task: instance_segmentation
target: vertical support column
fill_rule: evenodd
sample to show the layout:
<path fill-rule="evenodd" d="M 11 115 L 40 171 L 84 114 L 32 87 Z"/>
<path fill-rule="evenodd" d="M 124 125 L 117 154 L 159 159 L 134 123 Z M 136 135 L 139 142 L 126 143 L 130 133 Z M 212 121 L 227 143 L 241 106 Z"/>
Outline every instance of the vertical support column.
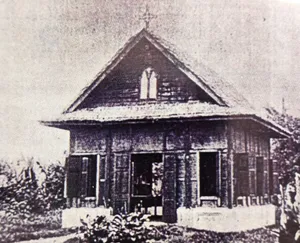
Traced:
<path fill-rule="evenodd" d="M 196 162 L 197 168 L 197 205 L 200 206 L 200 198 L 201 194 L 200 187 L 200 175 L 201 177 L 200 170 L 200 152 L 197 152 L 196 157 L 197 155 L 197 164 Z"/>
<path fill-rule="evenodd" d="M 112 190 L 114 174 L 114 158 L 112 152 L 112 132 L 110 128 L 107 132 L 106 139 L 106 158 L 105 173 L 105 178 L 107 178 L 107 185 L 105 191 L 107 207 L 111 207 L 112 205 Z"/>
<path fill-rule="evenodd" d="M 176 168 L 177 162 L 177 155 L 173 153 L 169 153 L 171 154 L 164 154 L 164 178 L 163 199 L 163 221 L 169 223 L 175 223 L 177 220 L 177 213 L 176 208 L 177 210 L 176 201 L 176 174 L 177 166 Z"/>
<path fill-rule="evenodd" d="M 99 206 L 100 193 L 99 189 L 100 183 L 100 154 L 97 154 L 96 161 L 97 165 L 96 166 L 96 206 Z"/>
<path fill-rule="evenodd" d="M 130 173 L 129 175 L 130 167 L 130 157 L 128 153 L 121 153 L 119 154 L 115 154 L 114 169 L 114 174 L 113 187 L 114 191 L 113 200 L 113 207 L 114 213 L 117 213 L 121 211 L 125 212 L 128 211 L 129 207 L 130 191 L 130 184 L 129 186 L 130 180 Z"/>
<path fill-rule="evenodd" d="M 228 186 L 228 207 L 231 208 L 233 207 L 234 201 L 234 153 L 233 140 L 234 142 L 233 133 L 233 126 L 229 121 L 226 126 L 227 140 L 228 154 L 227 152 L 228 174 L 227 182 Z"/>
<path fill-rule="evenodd" d="M 191 172 L 191 160 L 190 156 L 192 156 L 188 153 L 185 153 L 184 157 L 185 169 L 185 207 L 190 208 L 192 203 L 192 188 L 191 181 L 192 177 Z"/>
<path fill-rule="evenodd" d="M 222 201 L 221 203 L 222 189 L 222 162 L 221 164 L 222 160 L 222 154 L 220 150 L 218 152 L 218 162 L 217 160 L 218 166 L 218 173 L 217 177 L 218 183 L 218 206 L 221 206 Z"/>
<path fill-rule="evenodd" d="M 221 152 L 221 177 L 222 175 L 221 182 L 221 205 L 224 206 L 228 207 L 228 166 L 227 157 L 228 159 L 227 153 L 227 149 Z"/>
<path fill-rule="evenodd" d="M 66 173 L 65 172 L 64 185 L 64 190 L 63 192 L 64 198 L 67 198 L 67 202 L 68 202 L 67 193 L 67 185 L 68 187 L 67 182 L 68 173 Z M 69 157 L 66 157 L 65 160 L 65 168 L 66 172 L 67 172 L 69 167 L 68 166 L 69 164 L 68 163 Z"/>

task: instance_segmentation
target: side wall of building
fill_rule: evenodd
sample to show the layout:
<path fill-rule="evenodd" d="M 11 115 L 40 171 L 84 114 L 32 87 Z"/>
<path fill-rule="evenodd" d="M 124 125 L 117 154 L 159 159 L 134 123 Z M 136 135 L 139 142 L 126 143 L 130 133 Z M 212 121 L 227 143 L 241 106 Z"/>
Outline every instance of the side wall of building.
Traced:
<path fill-rule="evenodd" d="M 229 174 L 232 174 L 229 188 L 233 188 L 230 193 L 231 206 L 240 205 L 256 205 L 268 203 L 270 202 L 269 183 L 269 169 L 271 161 L 270 158 L 270 137 L 268 133 L 256 125 L 243 121 L 238 122 L 230 122 L 228 125 L 228 160 L 230 165 L 229 170 Z M 244 170 L 239 165 L 242 160 L 246 161 L 247 171 L 245 171 L 243 180 L 239 179 L 239 175 L 243 173 L 239 174 L 239 170 Z M 259 177 L 259 173 L 263 173 L 264 175 Z M 242 182 L 244 185 L 240 186 Z"/>

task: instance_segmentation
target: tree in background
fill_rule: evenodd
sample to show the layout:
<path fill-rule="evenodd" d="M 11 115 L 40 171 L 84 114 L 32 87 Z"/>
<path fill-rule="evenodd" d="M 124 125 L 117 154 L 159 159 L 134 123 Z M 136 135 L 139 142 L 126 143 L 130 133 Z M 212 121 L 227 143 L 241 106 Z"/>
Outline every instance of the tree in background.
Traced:
<path fill-rule="evenodd" d="M 40 162 L 34 162 L 33 157 L 27 161 L 27 167 L 23 168 L 20 174 L 14 173 L 9 184 L 2 189 L 0 200 L 4 210 L 6 211 L 7 215 L 20 217 L 23 218 L 30 218 L 34 214 L 43 214 L 49 212 L 50 210 L 61 209 L 64 205 L 64 199 L 63 195 L 65 174 L 64 167 L 59 163 L 52 164 L 46 167 L 41 166 Z M 42 183 L 36 178 L 43 173 L 44 175 L 44 179 Z M 38 166 L 34 166 L 35 163 Z"/>
<path fill-rule="evenodd" d="M 65 205 L 64 191 L 65 169 L 63 165 L 59 162 L 58 163 L 49 165 L 46 169 L 45 171 L 46 177 L 43 185 L 47 199 L 49 206 L 48 204 L 49 209 L 60 209 L 64 207 Z"/>
<path fill-rule="evenodd" d="M 279 180 L 280 184 L 281 200 L 275 203 L 278 206 L 280 206 L 279 214 L 277 214 L 280 218 L 279 243 L 290 242 L 300 242 L 299 202 L 296 199 L 297 192 L 299 193 L 299 180 L 295 184 L 296 173 L 299 173 L 300 163 L 300 118 L 295 117 L 285 114 L 281 114 L 274 110 L 271 110 L 275 121 L 287 129 L 291 132 L 291 137 L 287 139 L 280 139 L 274 140 L 273 147 L 274 148 L 272 156 L 279 164 Z M 299 201 L 299 194 L 298 198 Z"/>
<path fill-rule="evenodd" d="M 283 187 L 290 183 L 294 183 L 295 173 L 299 172 L 300 164 L 300 118 L 294 117 L 286 114 L 282 114 L 272 109 L 273 118 L 275 121 L 287 129 L 292 133 L 291 137 L 287 139 L 280 139 L 274 140 L 273 145 L 273 159 L 278 161 L 280 170 L 279 169 L 280 183 Z"/>

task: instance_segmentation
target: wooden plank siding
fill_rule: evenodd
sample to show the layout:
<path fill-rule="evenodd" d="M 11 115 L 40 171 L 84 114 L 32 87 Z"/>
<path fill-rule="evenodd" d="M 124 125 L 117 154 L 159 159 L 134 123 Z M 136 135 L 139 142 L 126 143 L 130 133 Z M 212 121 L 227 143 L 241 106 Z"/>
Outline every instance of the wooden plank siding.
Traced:
<path fill-rule="evenodd" d="M 155 102 L 185 102 L 191 100 L 199 100 L 204 102 L 215 103 L 212 98 L 208 95 L 198 86 L 193 82 L 184 74 L 147 40 L 143 39 L 131 50 L 115 68 L 113 72 L 108 74 L 107 76 L 91 93 L 80 105 L 77 109 L 91 108 L 106 105 L 115 105 L 134 104 L 146 101 L 140 99 L 140 79 L 143 72 L 146 68 L 151 67 L 158 74 L 157 92 L 157 98 Z"/>
<path fill-rule="evenodd" d="M 270 150 L 270 143 L 268 134 L 252 124 L 247 123 L 243 121 L 237 122 L 238 121 L 233 121 L 229 123 L 228 144 L 228 154 L 229 164 L 232 163 L 234 168 L 238 166 L 234 160 L 234 155 L 239 155 L 245 154 L 249 161 L 249 196 L 243 197 L 245 196 L 237 195 L 235 187 L 236 187 L 238 175 L 236 170 L 233 174 L 233 180 L 232 201 L 233 205 L 244 204 L 263 204 L 269 202 L 270 197 L 269 188 L 269 172 Z M 261 158 L 263 162 L 263 185 L 257 185 L 257 178 L 256 163 L 259 158 Z M 262 186 L 263 195 L 258 197 L 257 193 L 257 187 Z M 230 177 L 227 182 L 230 183 Z"/>
<path fill-rule="evenodd" d="M 70 147 L 71 154 L 99 154 L 106 156 L 106 178 L 105 182 L 106 186 L 103 185 L 99 186 L 99 190 L 104 190 L 104 192 L 99 191 L 97 202 L 101 205 L 116 205 L 114 198 L 116 187 L 113 180 L 116 176 L 115 171 L 116 170 L 115 159 L 115 154 L 146 153 L 167 153 L 174 152 L 178 158 L 178 162 L 176 178 L 176 193 L 177 207 L 181 206 L 196 207 L 198 196 L 197 189 L 197 154 L 199 151 L 214 150 L 222 150 L 222 177 L 221 184 L 222 188 L 226 188 L 227 184 L 226 180 L 227 174 L 225 169 L 226 165 L 226 137 L 224 133 L 225 122 L 206 122 L 175 123 L 129 125 L 113 126 L 103 128 L 91 127 L 87 129 L 72 129 Z M 222 193 L 221 197 L 222 205 L 227 205 L 226 193 Z M 127 172 L 130 173 L 129 167 Z"/>
<path fill-rule="evenodd" d="M 135 124 L 107 126 L 103 128 L 91 127 L 87 129 L 81 128 L 77 130 L 73 129 L 71 132 L 71 154 L 100 154 L 106 156 L 106 181 L 99 187 L 98 198 L 94 201 L 101 205 L 119 205 L 127 203 L 127 207 L 130 202 L 125 200 L 125 196 L 122 196 L 122 202 L 116 202 L 116 183 L 115 179 L 119 176 L 117 170 L 115 158 L 116 154 L 127 154 L 130 161 L 130 154 L 143 153 L 159 153 L 163 154 L 170 153 L 176 154 L 177 159 L 176 186 L 176 200 L 177 206 L 194 207 L 199 204 L 198 179 L 197 165 L 198 161 L 197 154 L 203 152 L 212 151 L 217 153 L 220 158 L 220 173 L 221 179 L 217 183 L 219 197 L 221 206 L 231 207 L 238 204 L 235 188 L 237 172 L 234 172 L 234 160 L 235 154 L 246 154 L 250 157 L 249 166 L 253 172 L 249 173 L 249 186 L 256 187 L 256 167 L 255 162 L 251 162 L 250 160 L 256 161 L 256 157 L 262 157 L 264 162 L 264 177 L 268 179 L 270 154 L 269 151 L 269 141 L 268 134 L 258 133 L 255 127 L 250 128 L 247 124 L 232 121 L 227 123 L 223 121 L 200 121 L 196 122 L 188 122 L 184 123 L 178 122 L 142 124 Z M 243 199 L 245 204 L 260 203 L 264 203 L 269 200 L 264 197 L 269 197 L 269 180 L 265 179 L 264 194 L 261 198 L 257 198 L 255 189 L 249 188 L 249 198 Z M 130 163 L 126 160 L 129 164 L 126 168 L 126 172 L 122 169 L 122 175 L 129 176 L 125 183 L 130 183 Z M 130 198 L 130 191 L 125 194 Z M 81 203 L 79 206 L 85 201 L 81 198 Z M 120 191 L 125 193 L 125 191 L 120 189 Z"/>

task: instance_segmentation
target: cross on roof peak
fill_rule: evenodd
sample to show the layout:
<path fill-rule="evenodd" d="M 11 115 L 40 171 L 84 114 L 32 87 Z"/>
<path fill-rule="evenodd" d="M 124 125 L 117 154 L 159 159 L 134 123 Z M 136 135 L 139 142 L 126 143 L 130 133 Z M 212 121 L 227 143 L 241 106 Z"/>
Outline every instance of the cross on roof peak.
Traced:
<path fill-rule="evenodd" d="M 151 20 L 156 18 L 157 16 L 153 14 L 151 14 L 149 10 L 149 6 L 147 4 L 146 6 L 146 10 L 144 14 L 140 17 L 140 20 L 143 20 L 145 23 L 145 28 L 148 29 L 150 24 Z"/>

